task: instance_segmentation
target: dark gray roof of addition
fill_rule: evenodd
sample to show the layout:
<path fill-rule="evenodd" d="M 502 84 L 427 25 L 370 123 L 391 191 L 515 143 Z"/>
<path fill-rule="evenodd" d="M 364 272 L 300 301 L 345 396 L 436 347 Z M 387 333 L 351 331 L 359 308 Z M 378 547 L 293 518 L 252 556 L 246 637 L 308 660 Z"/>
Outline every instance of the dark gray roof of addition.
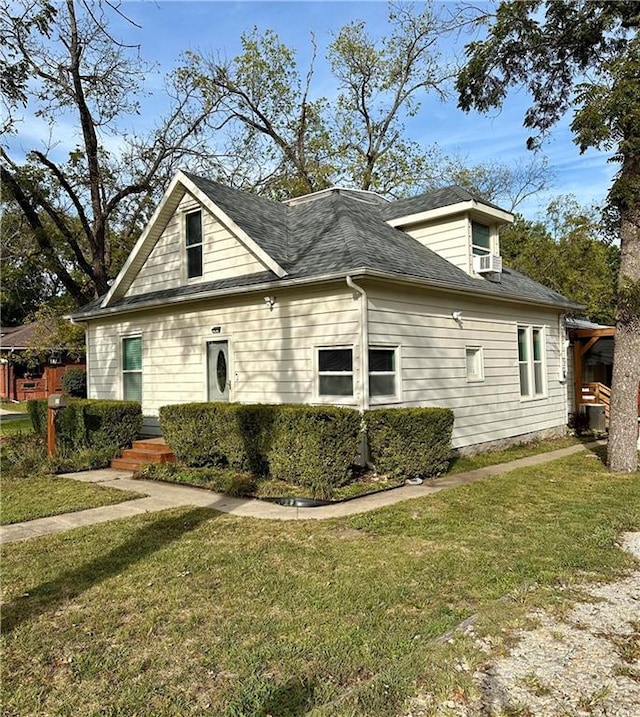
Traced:
<path fill-rule="evenodd" d="M 555 305 L 569 309 L 580 308 L 576 304 L 550 289 L 507 267 L 503 269 L 499 283 L 470 275 L 420 243 L 402 230 L 391 227 L 387 222 L 389 216 L 403 216 L 411 212 L 477 199 L 460 187 L 451 187 L 421 196 L 390 203 L 365 202 L 344 192 L 332 191 L 323 196 L 289 206 L 239 191 L 193 175 L 187 175 L 197 186 L 288 273 L 282 279 L 269 270 L 260 273 L 211 282 L 192 284 L 115 300 L 106 309 L 99 309 L 99 301 L 79 310 L 73 316 L 93 315 L 145 304 L 152 305 L 190 299 L 226 291 L 238 293 L 274 284 L 284 285 L 369 272 L 383 275 L 491 297 Z"/>
<path fill-rule="evenodd" d="M 496 205 L 489 202 L 459 186 L 455 185 L 438 189 L 426 193 L 395 201 L 387 205 L 382 211 L 383 219 L 389 220 L 456 204 L 472 201 L 478 202 L 494 209 L 505 211 Z"/>

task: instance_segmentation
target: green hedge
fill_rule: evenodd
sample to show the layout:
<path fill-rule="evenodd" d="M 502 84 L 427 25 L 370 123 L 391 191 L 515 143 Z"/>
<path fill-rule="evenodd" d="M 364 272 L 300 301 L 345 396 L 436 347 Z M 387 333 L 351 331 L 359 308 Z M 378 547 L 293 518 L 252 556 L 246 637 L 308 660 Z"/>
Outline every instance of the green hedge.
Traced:
<path fill-rule="evenodd" d="M 270 472 L 272 477 L 310 488 L 315 497 L 321 498 L 330 497 L 333 488 L 342 486 L 349 482 L 358 452 L 362 422 L 360 413 L 352 409 L 329 406 L 323 407 L 294 405 L 279 407 L 277 429 L 268 456 Z"/>
<path fill-rule="evenodd" d="M 163 436 L 174 452 L 179 461 L 191 467 L 215 466 L 228 467 L 238 470 L 250 470 L 263 475 L 268 471 L 267 456 L 273 432 L 273 425 L 277 411 L 281 407 L 269 405 L 247 405 L 224 403 L 193 403 L 162 406 L 160 410 L 160 423 Z"/>
<path fill-rule="evenodd" d="M 62 448 L 88 447 L 98 449 L 119 449 L 130 445 L 140 432 L 142 425 L 142 414 L 140 404 L 134 401 L 72 399 L 67 407 L 56 411 L 56 445 Z M 47 437 L 47 399 L 28 400 L 28 411 L 35 433 Z"/>
<path fill-rule="evenodd" d="M 396 408 L 392 409 L 372 409 L 365 414 L 370 459 L 378 472 L 395 477 L 416 478 L 435 476 L 446 471 L 451 451 L 451 439 L 454 417 L 451 409 L 441 408 Z"/>
<path fill-rule="evenodd" d="M 247 405 L 223 403 L 196 403 L 164 406 L 160 410 L 160 423 L 163 436 L 181 462 L 193 467 L 218 466 L 251 471 L 309 487 L 316 496 L 328 495 L 332 488 L 348 482 L 358 449 L 361 421 L 360 414 L 352 409 L 298 405 Z"/>

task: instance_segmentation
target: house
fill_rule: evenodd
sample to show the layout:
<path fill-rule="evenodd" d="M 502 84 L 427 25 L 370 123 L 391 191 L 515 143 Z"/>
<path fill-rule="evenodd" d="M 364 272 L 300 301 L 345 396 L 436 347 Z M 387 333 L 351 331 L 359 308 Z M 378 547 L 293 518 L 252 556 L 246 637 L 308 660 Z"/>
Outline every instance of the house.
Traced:
<path fill-rule="evenodd" d="M 85 369 L 84 364 L 71 359 L 61 351 L 51 354 L 46 362 L 28 358 L 26 354 L 39 330 L 38 324 L 36 322 L 16 327 L 1 327 L 0 332 L 0 399 L 8 401 L 21 401 L 45 398 L 53 393 L 61 391 L 62 378 L 67 369 L 72 368 Z"/>
<path fill-rule="evenodd" d="M 501 264 L 498 227 L 513 220 L 511 214 L 455 186 L 392 202 L 370 192 L 333 188 L 281 203 L 238 191 L 194 175 L 178 172 L 108 293 L 71 316 L 86 326 L 89 397 L 141 400 L 147 433 L 158 433 L 158 409 L 168 403 L 207 401 L 332 404 L 356 407 L 447 406 L 455 412 L 454 447 L 467 450 L 501 441 L 564 433 L 567 415 L 565 314 L 580 307 L 562 296 Z"/>

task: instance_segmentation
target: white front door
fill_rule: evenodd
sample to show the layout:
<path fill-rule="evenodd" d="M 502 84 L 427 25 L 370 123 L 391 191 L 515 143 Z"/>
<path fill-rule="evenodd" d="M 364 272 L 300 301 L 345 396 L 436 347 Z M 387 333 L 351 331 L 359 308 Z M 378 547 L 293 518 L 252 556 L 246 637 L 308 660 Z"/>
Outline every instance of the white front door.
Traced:
<path fill-rule="evenodd" d="M 227 341 L 207 342 L 207 400 L 211 402 L 229 401 L 229 368 L 228 345 Z"/>

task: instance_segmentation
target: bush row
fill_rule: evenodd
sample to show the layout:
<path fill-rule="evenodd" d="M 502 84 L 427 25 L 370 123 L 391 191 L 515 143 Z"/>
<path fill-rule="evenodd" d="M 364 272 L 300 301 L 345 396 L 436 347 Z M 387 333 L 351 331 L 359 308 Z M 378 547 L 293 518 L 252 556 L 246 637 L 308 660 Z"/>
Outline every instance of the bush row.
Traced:
<path fill-rule="evenodd" d="M 165 406 L 160 409 L 160 423 L 163 436 L 181 462 L 189 466 L 219 466 L 266 475 L 307 487 L 316 495 L 320 496 L 347 482 L 351 475 L 351 467 L 357 452 L 361 425 L 360 415 L 356 411 L 335 407 L 315 407 L 303 405 L 250 405 L 219 403 L 195 403 Z"/>
<path fill-rule="evenodd" d="M 162 434 L 180 462 L 192 467 L 217 466 L 258 473 L 309 488 L 316 497 L 328 496 L 332 490 L 349 482 L 364 432 L 368 435 L 369 458 L 377 471 L 396 477 L 426 477 L 436 475 L 446 470 L 451 447 L 453 412 L 442 408 L 378 409 L 368 411 L 363 417 L 357 410 L 330 406 L 284 405 L 250 405 L 219 403 L 196 403 L 163 406 L 159 411 Z"/>
<path fill-rule="evenodd" d="M 55 421 L 57 447 L 62 449 L 77 448 L 92 448 L 100 450 L 116 450 L 130 445 L 137 436 L 142 426 L 142 414 L 140 404 L 134 401 L 72 399 L 67 407 L 57 411 Z M 28 400 L 28 410 L 35 434 L 47 437 L 47 399 Z"/>

